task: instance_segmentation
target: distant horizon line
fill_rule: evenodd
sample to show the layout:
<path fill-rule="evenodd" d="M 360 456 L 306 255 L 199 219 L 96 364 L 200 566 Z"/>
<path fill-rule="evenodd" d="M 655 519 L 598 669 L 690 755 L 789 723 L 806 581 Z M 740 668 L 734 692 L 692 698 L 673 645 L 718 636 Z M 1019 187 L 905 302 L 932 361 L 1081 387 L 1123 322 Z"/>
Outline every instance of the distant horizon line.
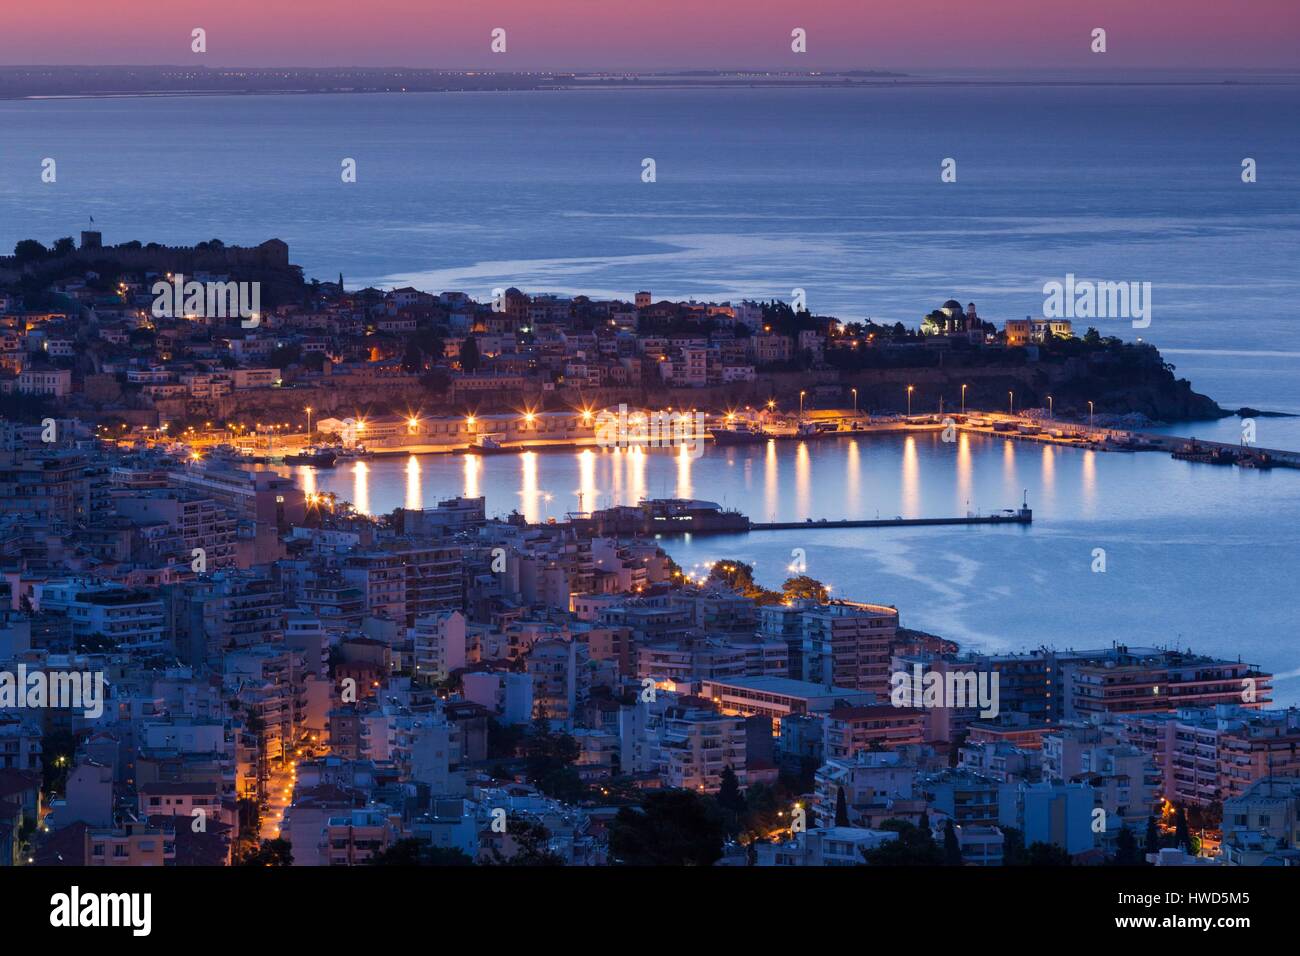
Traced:
<path fill-rule="evenodd" d="M 1104 73 L 1091 66 L 1046 66 L 998 67 L 951 64 L 944 67 L 893 65 L 836 65 L 796 68 L 785 66 L 748 66 L 568 67 L 542 67 L 507 69 L 484 66 L 418 66 L 403 64 L 256 64 L 230 63 L 223 64 L 165 63 L 99 63 L 79 62 L 31 63 L 0 63 L 0 71 L 31 69 L 178 69 L 200 71 L 236 70 L 342 70 L 375 71 L 392 70 L 446 73 L 483 73 L 503 75 L 685 75 L 719 75 L 759 73 L 812 76 L 830 73 L 891 73 L 905 70 L 921 75 L 938 76 L 960 72 L 992 75 L 1027 74 Z M 1193 64 L 1184 66 L 1124 66 L 1108 69 L 1105 73 L 1195 73 L 1212 74 L 1235 73 L 1300 75 L 1300 65 L 1270 65 L 1210 66 Z"/>

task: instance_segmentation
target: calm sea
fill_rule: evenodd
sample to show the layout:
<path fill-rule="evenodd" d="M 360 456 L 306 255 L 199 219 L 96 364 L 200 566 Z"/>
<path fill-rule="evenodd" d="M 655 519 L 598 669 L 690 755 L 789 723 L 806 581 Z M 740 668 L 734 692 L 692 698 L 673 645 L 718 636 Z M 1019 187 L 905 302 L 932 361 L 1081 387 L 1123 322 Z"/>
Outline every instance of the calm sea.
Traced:
<path fill-rule="evenodd" d="M 1152 340 L 1196 387 L 1224 404 L 1300 413 L 1300 208 L 1300 91 L 1294 86 L 945 87 L 862 90 L 729 90 L 132 99 L 0 102 L 0 247 L 77 233 L 92 215 L 108 241 L 255 243 L 278 235 L 309 276 L 485 294 L 494 286 L 627 297 L 641 288 L 666 298 L 788 297 L 799 286 L 816 312 L 912 323 L 949 296 L 973 302 L 993 321 L 1040 313 L 1044 281 L 1076 277 L 1153 283 L 1152 325 L 1140 331 L 1111 319 L 1103 332 Z M 785 532 L 669 544 L 686 565 L 736 554 L 755 563 L 764 582 L 779 584 L 793 548 L 805 549 L 810 572 L 849 596 L 898 604 L 905 623 L 990 647 L 1171 642 L 1249 659 L 1280 672 L 1278 699 L 1300 701 L 1294 581 L 1300 542 L 1300 474 L 1191 466 L 1154 455 L 1106 455 L 974 439 L 954 447 L 922 438 L 711 450 L 694 463 L 652 454 L 643 462 L 561 452 L 467 462 L 458 456 L 370 462 L 361 477 L 349 466 L 314 479 L 373 511 L 480 490 L 495 513 L 518 506 L 535 517 L 588 507 L 648 494 L 697 494 L 767 518 L 950 513 L 1015 506 L 1026 490 L 1037 517 L 1033 527 Z M 1260 418 L 1257 437 L 1264 446 L 1300 448 L 1300 419 Z M 1229 420 L 1177 429 L 1232 440 L 1238 423 Z M 957 159 L 957 183 L 939 183 L 940 160 Z M 42 158 L 57 159 L 58 183 L 40 183 Z M 340 182 L 342 159 L 357 160 L 359 182 Z M 1093 548 L 1107 549 L 1107 573 L 1090 572 Z M 1257 160 L 1258 183 L 1241 183 L 1241 161 Z M 642 159 L 656 160 L 657 183 L 641 182 Z"/>
<path fill-rule="evenodd" d="M 518 510 L 534 521 L 648 497 L 701 497 L 743 511 L 758 520 L 798 521 L 826 517 L 952 516 L 1015 507 L 1026 499 L 1036 515 L 1032 527 L 946 527 L 838 530 L 818 529 L 667 539 L 662 544 L 683 566 L 704 568 L 719 558 L 737 558 L 754 564 L 759 581 L 776 588 L 788 575 L 794 549 L 803 549 L 808 573 L 829 584 L 838 595 L 898 605 L 905 625 L 939 633 L 971 646 L 1014 650 L 1046 645 L 1089 647 L 1119 642 L 1184 646 L 1252 661 L 1284 675 L 1277 683 L 1277 699 L 1300 703 L 1300 673 L 1294 581 L 1300 546 L 1300 473 L 1289 470 L 1258 471 L 1184 463 L 1156 453 L 1101 453 L 964 434 L 954 445 L 932 434 L 714 448 L 697 459 L 671 452 L 555 451 L 491 457 L 439 455 L 376 459 L 324 471 L 294 469 L 306 489 L 333 492 L 372 514 L 432 506 L 447 496 L 485 494 L 491 514 Z M 1105 550 L 1105 573 L 1092 571 L 1097 548 Z"/>

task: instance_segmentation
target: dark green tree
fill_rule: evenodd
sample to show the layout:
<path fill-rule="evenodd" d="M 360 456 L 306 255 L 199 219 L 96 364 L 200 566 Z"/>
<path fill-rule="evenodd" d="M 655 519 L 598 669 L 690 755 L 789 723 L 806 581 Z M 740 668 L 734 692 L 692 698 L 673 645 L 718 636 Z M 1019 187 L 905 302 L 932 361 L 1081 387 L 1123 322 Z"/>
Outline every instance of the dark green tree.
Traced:
<path fill-rule="evenodd" d="M 462 370 L 466 372 L 475 372 L 480 366 L 481 358 L 476 338 L 472 336 L 468 336 L 461 345 L 459 356 L 459 360 Z"/>
<path fill-rule="evenodd" d="M 842 786 L 837 788 L 835 816 L 835 826 L 840 827 L 849 827 L 850 823 L 845 792 Z"/>
<path fill-rule="evenodd" d="M 566 864 L 562 856 L 551 851 L 548 844 L 550 833 L 544 825 L 515 816 L 510 816 L 507 821 L 507 832 L 514 847 L 514 851 L 508 858 L 494 847 L 492 851 L 492 864 L 512 866 L 562 866 Z"/>
<path fill-rule="evenodd" d="M 944 833 L 944 861 L 945 865 L 961 866 L 963 862 L 961 848 L 952 819 L 946 822 Z"/>
<path fill-rule="evenodd" d="M 525 762 L 528 779 L 544 793 L 566 802 L 576 802 L 587 796 L 587 789 L 573 765 L 579 756 L 579 746 L 571 735 L 552 733 L 545 718 L 534 721 L 529 735 L 524 742 Z"/>
<path fill-rule="evenodd" d="M 1136 838 L 1128 826 L 1124 825 L 1117 835 L 1115 855 L 1112 862 L 1116 865 L 1123 866 L 1134 866 L 1141 865 L 1144 861 L 1138 846 Z"/>
<path fill-rule="evenodd" d="M 1022 830 L 1011 827 L 1001 827 L 1004 836 L 1003 857 L 1003 866 L 1028 866 L 1028 857 L 1024 842 Z"/>
<path fill-rule="evenodd" d="M 819 603 L 826 603 L 830 595 L 824 584 L 806 575 L 800 575 L 786 580 L 781 588 L 786 600 L 810 599 Z"/>
<path fill-rule="evenodd" d="M 1159 831 L 1154 816 L 1149 816 L 1148 819 L 1145 833 L 1144 850 L 1146 854 L 1154 854 L 1158 853 L 1160 846 Z"/>
<path fill-rule="evenodd" d="M 15 247 L 14 254 L 19 262 L 30 262 L 45 258 L 49 255 L 49 250 L 39 241 L 31 239 L 26 239 L 18 242 Z"/>
<path fill-rule="evenodd" d="M 369 865 L 380 866 L 468 866 L 473 865 L 473 859 L 458 848 L 450 847 L 437 847 L 419 839 L 403 839 L 374 856 L 368 861 Z"/>
<path fill-rule="evenodd" d="M 245 866 L 263 866 L 286 867 L 292 865 L 292 848 L 289 842 L 280 838 L 268 840 L 262 840 L 257 850 L 246 857 L 241 863 Z"/>
<path fill-rule="evenodd" d="M 944 852 L 934 840 L 928 827 L 920 827 L 903 820 L 892 819 L 882 822 L 880 829 L 898 832 L 898 837 L 875 848 L 864 850 L 863 854 L 866 864 L 876 866 L 921 865 L 935 866 L 944 864 Z"/>
<path fill-rule="evenodd" d="M 746 808 L 745 799 L 740 789 L 738 779 L 733 768 L 729 765 L 721 772 L 720 787 L 717 797 L 717 801 L 720 807 L 738 814 L 743 814 Z"/>
<path fill-rule="evenodd" d="M 710 866 L 722 856 L 725 833 L 723 817 L 715 800 L 705 795 L 686 790 L 666 790 L 648 794 L 640 808 L 622 807 L 612 822 L 609 837 L 610 856 L 622 865 Z"/>
<path fill-rule="evenodd" d="M 1035 842 L 1028 847 L 1027 853 L 1029 866 L 1037 867 L 1046 866 L 1071 866 L 1071 859 L 1065 849 L 1055 844 L 1043 842 Z"/>
<path fill-rule="evenodd" d="M 1184 806 L 1180 805 L 1175 809 L 1175 845 L 1185 851 L 1189 851 L 1192 843 L 1188 826 L 1186 810 Z"/>

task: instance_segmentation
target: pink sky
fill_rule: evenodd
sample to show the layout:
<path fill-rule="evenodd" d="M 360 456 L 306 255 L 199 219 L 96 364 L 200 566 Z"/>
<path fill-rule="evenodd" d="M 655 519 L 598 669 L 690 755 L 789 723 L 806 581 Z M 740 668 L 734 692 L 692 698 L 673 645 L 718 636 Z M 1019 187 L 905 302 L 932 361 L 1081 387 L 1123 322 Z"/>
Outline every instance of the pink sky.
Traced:
<path fill-rule="evenodd" d="M 827 68 L 1127 68 L 1295 67 L 1300 61 L 1300 0 L 801 0 L 186 0 L 64 0 L 51 4 L 5 0 L 0 11 L 0 64 L 44 63 L 258 65 L 400 65 L 416 67 L 478 67 L 498 69 Z M 1109 51 L 1104 57 L 1089 53 L 1089 35 L 1094 26 L 1107 29 Z M 799 57 L 790 51 L 790 30 L 796 26 L 808 30 L 808 54 Z M 507 29 L 508 53 L 489 53 L 489 31 L 496 26 Z M 190 53 L 190 30 L 196 26 L 208 30 L 208 54 Z"/>

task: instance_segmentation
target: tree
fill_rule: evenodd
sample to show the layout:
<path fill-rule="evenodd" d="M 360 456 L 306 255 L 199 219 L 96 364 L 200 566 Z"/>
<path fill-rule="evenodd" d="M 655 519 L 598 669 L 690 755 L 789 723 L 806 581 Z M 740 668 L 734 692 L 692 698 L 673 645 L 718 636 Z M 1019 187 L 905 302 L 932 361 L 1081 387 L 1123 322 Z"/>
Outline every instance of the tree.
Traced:
<path fill-rule="evenodd" d="M 944 863 L 944 852 L 935 842 L 928 826 L 917 826 L 907 821 L 890 818 L 881 824 L 880 829 L 898 833 L 897 838 L 872 849 L 864 849 L 863 854 L 866 864 L 876 866 L 922 865 L 940 865 Z"/>
<path fill-rule="evenodd" d="M 504 724 L 494 718 L 489 718 L 487 734 L 487 752 L 489 759 L 504 759 L 516 757 L 520 745 L 525 737 L 525 731 L 522 725 Z"/>
<path fill-rule="evenodd" d="M 720 807 L 738 814 L 744 813 L 746 807 L 744 795 L 740 791 L 737 775 L 729 764 L 721 774 L 719 791 L 717 801 Z"/>
<path fill-rule="evenodd" d="M 716 801 L 702 794 L 680 789 L 648 793 L 640 808 L 622 807 L 610 827 L 609 846 L 612 857 L 623 865 L 711 866 L 722 856 L 725 833 L 723 818 Z"/>
<path fill-rule="evenodd" d="M 1012 827 L 1001 827 L 1004 836 L 1003 861 L 1003 866 L 1028 866 L 1028 857 L 1025 846 L 1022 831 Z"/>
<path fill-rule="evenodd" d="M 806 575 L 800 575 L 786 580 L 782 587 L 782 591 L 786 600 L 808 599 L 821 603 L 826 603 L 829 596 L 827 588 L 820 582 Z"/>
<path fill-rule="evenodd" d="M 493 865 L 522 866 L 565 866 L 564 858 L 549 849 L 550 832 L 544 825 L 515 816 L 510 816 L 507 821 L 506 833 L 514 845 L 514 851 L 508 858 L 494 847 L 492 851 L 491 861 Z"/>
<path fill-rule="evenodd" d="M 946 823 L 944 831 L 944 865 L 961 866 L 963 861 L 961 848 L 953 822 L 950 818 Z"/>
<path fill-rule="evenodd" d="M 540 718 L 534 721 L 531 731 L 524 744 L 526 770 L 529 781 L 545 794 L 570 803 L 579 801 L 587 796 L 588 789 L 573 765 L 578 758 L 580 749 L 575 739 L 570 735 L 552 733 L 546 720 Z"/>
<path fill-rule="evenodd" d="M 289 344 L 277 347 L 272 353 L 270 359 L 270 364 L 281 371 L 298 362 L 301 356 L 301 347 L 297 344 Z"/>
<path fill-rule="evenodd" d="M 1143 864 L 1143 858 L 1133 833 L 1126 824 L 1121 827 L 1116 839 L 1116 851 L 1112 861 L 1115 865 L 1124 866 L 1134 866 Z"/>
<path fill-rule="evenodd" d="M 755 587 L 752 565 L 732 560 L 721 560 L 714 563 L 709 570 L 708 580 L 720 582 L 733 589 L 745 592 Z"/>
<path fill-rule="evenodd" d="M 745 792 L 746 811 L 742 823 L 742 830 L 755 835 L 765 835 L 784 823 L 780 815 L 783 806 L 787 805 L 789 801 L 783 798 L 776 788 L 764 783 L 754 783 L 749 786 Z M 804 792 L 811 788 L 811 784 L 808 788 L 799 788 L 796 792 Z"/>
<path fill-rule="evenodd" d="M 463 371 L 471 373 L 477 370 L 480 365 L 481 358 L 476 338 L 472 336 L 468 336 L 461 345 L 459 356 L 459 362 Z"/>
<path fill-rule="evenodd" d="M 1187 820 L 1190 830 L 1218 829 L 1222 826 L 1223 812 L 1223 804 L 1216 799 L 1203 806 L 1199 805 L 1190 806 L 1187 811 Z"/>
<path fill-rule="evenodd" d="M 267 866 L 286 867 L 292 865 L 292 848 L 289 842 L 280 838 L 269 840 L 262 840 L 258 850 L 244 858 L 242 865 L 247 866 Z"/>
<path fill-rule="evenodd" d="M 1033 867 L 1050 866 L 1068 866 L 1072 864 L 1069 854 L 1061 847 L 1055 844 L 1043 842 L 1035 842 L 1028 847 L 1028 865 Z"/>
<path fill-rule="evenodd" d="M 453 378 L 446 368 L 435 368 L 421 376 L 419 382 L 424 389 L 434 395 L 441 396 L 446 394 L 452 386 Z"/>
<path fill-rule="evenodd" d="M 743 829 L 746 807 L 745 798 L 740 789 L 737 777 L 732 767 L 726 766 L 721 775 L 720 788 L 717 797 L 717 803 L 724 822 L 724 829 L 729 838 L 735 838 Z"/>
<path fill-rule="evenodd" d="M 52 729 L 46 733 L 42 741 L 43 757 L 42 787 L 46 794 L 64 791 L 68 774 L 71 770 L 78 741 L 76 737 L 71 731 L 63 729 Z"/>
<path fill-rule="evenodd" d="M 1144 844 L 1144 850 L 1146 854 L 1151 855 L 1158 853 L 1160 846 L 1159 831 L 1154 816 L 1149 816 L 1146 828 Z"/>
<path fill-rule="evenodd" d="M 835 826 L 840 827 L 846 827 L 850 826 L 845 793 L 843 787 L 837 787 L 835 818 Z"/>
<path fill-rule="evenodd" d="M 48 249 L 39 241 L 31 239 L 27 239 L 17 242 L 14 251 L 14 255 L 20 263 L 36 261 L 47 257 L 49 253 Z"/>
<path fill-rule="evenodd" d="M 1191 850 L 1192 842 L 1188 826 L 1186 810 L 1184 806 L 1180 805 L 1175 809 L 1175 845 L 1186 851 Z"/>
<path fill-rule="evenodd" d="M 415 373 L 420 371 L 423 367 L 423 354 L 417 344 L 412 340 L 407 341 L 402 361 L 403 370 L 408 373 Z"/>
<path fill-rule="evenodd" d="M 56 240 L 53 245 L 51 251 L 53 256 L 63 256 L 72 253 L 75 249 L 75 243 L 72 237 L 63 237 Z"/>
<path fill-rule="evenodd" d="M 419 839 L 403 839 L 370 858 L 367 864 L 377 866 L 473 866 L 473 859 L 458 848 L 450 847 L 437 847 Z"/>

